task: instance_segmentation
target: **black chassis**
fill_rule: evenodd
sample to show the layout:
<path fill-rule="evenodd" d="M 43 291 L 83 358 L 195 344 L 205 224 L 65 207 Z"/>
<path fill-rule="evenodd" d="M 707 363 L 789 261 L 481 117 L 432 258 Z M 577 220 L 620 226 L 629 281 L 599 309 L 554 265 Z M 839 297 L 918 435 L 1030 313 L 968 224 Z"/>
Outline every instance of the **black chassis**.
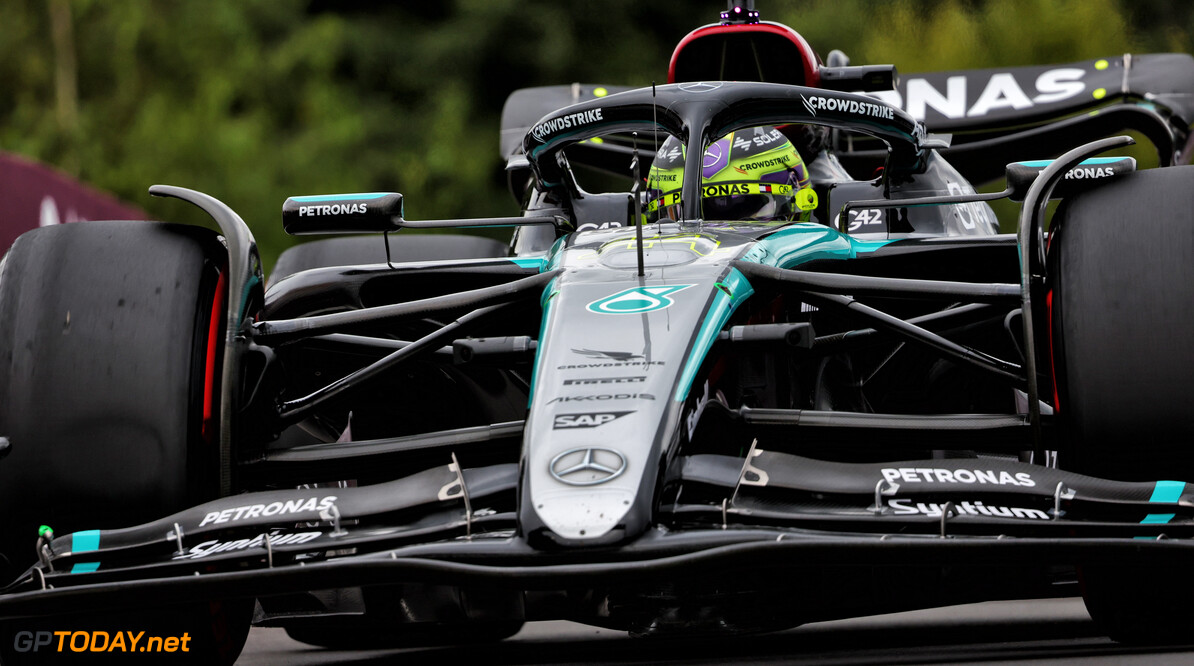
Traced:
<path fill-rule="evenodd" d="M 856 94 L 770 84 L 721 82 L 630 91 L 555 111 L 527 132 L 522 148 L 535 180 L 524 218 L 412 223 L 390 214 L 376 229 L 511 224 L 551 230 L 551 250 L 507 258 L 325 268 L 299 273 L 264 289 L 253 237 L 236 213 L 208 195 L 164 185 L 150 191 L 198 204 L 218 223 L 229 249 L 227 314 L 220 402 L 221 498 L 151 523 L 39 541 L 40 562 L 3 589 L 0 617 L 54 615 L 79 606 L 126 608 L 226 597 L 258 597 L 267 611 L 309 591 L 384 586 L 412 596 L 446 588 L 478 617 L 565 618 L 653 633 L 692 628 L 760 629 L 840 616 L 977 600 L 1072 593 L 1075 569 L 1099 564 L 1177 566 L 1189 560 L 1193 493 L 1184 483 L 1100 480 L 1057 468 L 1069 446 L 1050 414 L 1051 371 L 1043 366 L 1044 206 L 1065 174 L 1086 157 L 1130 142 L 1114 137 L 1071 150 L 1026 181 L 1018 235 L 1000 235 L 988 224 L 951 234 L 959 209 L 992 197 L 946 187 L 955 176 L 921 126 L 899 109 Z M 572 177 L 565 151 L 582 141 L 611 132 L 676 135 L 688 144 L 684 201 L 699 201 L 700 158 L 709 142 L 738 127 L 811 122 L 869 135 L 887 145 L 884 174 L 873 182 L 818 184 L 843 229 L 812 223 L 779 226 L 702 220 L 698 210 L 676 223 L 636 225 L 635 195 L 585 193 Z M 844 206 L 894 212 L 933 210 L 943 237 L 892 227 L 868 238 L 846 234 Z M 275 439 L 301 423 L 327 441 L 297 444 Z M 640 297 L 629 313 L 600 310 L 628 293 Z M 431 611 L 407 620 L 442 621 Z"/>

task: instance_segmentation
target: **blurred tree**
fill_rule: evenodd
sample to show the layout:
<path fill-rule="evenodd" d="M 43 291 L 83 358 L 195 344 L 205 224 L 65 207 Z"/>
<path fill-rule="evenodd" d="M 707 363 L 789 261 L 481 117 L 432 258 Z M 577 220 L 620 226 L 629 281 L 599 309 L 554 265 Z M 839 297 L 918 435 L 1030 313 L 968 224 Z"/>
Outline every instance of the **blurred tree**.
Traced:
<path fill-rule="evenodd" d="M 203 190 L 233 206 L 253 227 L 269 264 L 287 243 L 279 222 L 280 203 L 289 195 L 378 190 L 404 192 L 411 219 L 513 214 L 496 149 L 498 120 L 504 98 L 515 88 L 578 81 L 641 84 L 664 81 L 671 49 L 688 30 L 715 21 L 725 2 L 653 3 L 619 0 L 561 3 L 544 0 L 447 0 L 419 3 L 383 3 L 364 0 L 212 0 L 205 2 L 132 3 L 92 0 L 7 0 L 0 25 L 0 148 L 42 160 L 140 206 L 159 218 L 204 223 L 204 215 L 176 201 L 150 199 L 145 188 L 159 181 Z M 759 1 L 764 20 L 784 21 L 804 34 L 820 53 L 840 47 L 858 63 L 894 62 L 904 71 L 1058 62 L 1136 50 L 1190 50 L 1191 3 L 1173 0 L 936 0 L 880 3 L 866 0 Z"/>

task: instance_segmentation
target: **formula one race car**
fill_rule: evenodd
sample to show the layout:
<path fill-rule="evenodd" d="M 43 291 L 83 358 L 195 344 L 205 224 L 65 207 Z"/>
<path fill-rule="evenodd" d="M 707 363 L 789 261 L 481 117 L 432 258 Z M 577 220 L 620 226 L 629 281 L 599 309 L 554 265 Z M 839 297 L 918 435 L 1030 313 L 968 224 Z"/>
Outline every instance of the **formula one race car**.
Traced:
<path fill-rule="evenodd" d="M 1190 166 L 1194 60 L 1188 55 L 1126 56 L 1053 68 L 943 73 L 896 85 L 893 67 L 850 67 L 839 53 L 823 65 L 799 35 L 739 4 L 676 48 L 668 84 L 637 90 L 581 85 L 517 91 L 505 107 L 502 144 L 512 191 L 525 205 L 517 218 L 405 221 L 400 193 L 291 197 L 282 218 L 289 233 L 369 233 L 303 244 L 283 254 L 266 289 L 252 234 L 236 214 L 211 196 L 173 186 L 150 189 L 207 210 L 221 231 L 145 222 L 93 222 L 42 228 L 20 237 L 0 264 L 0 546 L 10 581 L 0 594 L 5 655 L 42 657 L 64 646 L 122 654 L 141 630 L 163 645 L 185 633 L 190 657 L 233 660 L 251 623 L 283 627 L 299 641 L 343 648 L 502 639 L 531 619 L 568 619 L 645 635 L 776 630 L 818 620 L 983 600 L 1081 594 L 1102 630 L 1125 642 L 1184 641 L 1194 583 L 1194 423 L 1187 415 L 1194 360 L 1194 168 Z M 1161 168 L 1136 171 L 1134 158 L 1097 155 L 1127 146 L 1126 126 L 1155 144 Z M 467 235 L 409 235 L 408 229 L 516 226 L 511 245 Z M 1016 234 L 1001 234 L 989 200 L 1023 201 Z M 1005 190 L 979 195 L 970 183 L 1003 175 Z M 727 53 L 765 53 L 766 58 L 725 61 Z"/>

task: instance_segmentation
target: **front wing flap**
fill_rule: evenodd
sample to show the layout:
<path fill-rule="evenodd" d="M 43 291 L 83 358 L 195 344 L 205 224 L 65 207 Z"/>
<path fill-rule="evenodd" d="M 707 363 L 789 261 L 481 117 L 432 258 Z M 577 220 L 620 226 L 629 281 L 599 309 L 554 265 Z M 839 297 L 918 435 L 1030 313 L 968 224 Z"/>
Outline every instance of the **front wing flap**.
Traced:
<path fill-rule="evenodd" d="M 435 467 L 396 481 L 365 487 L 310 488 L 242 494 L 210 502 L 148 524 L 122 529 L 78 532 L 55 539 L 47 547 L 42 561 L 0 594 L 0 617 L 55 612 L 59 599 L 111 595 L 111 603 L 126 603 L 114 590 L 141 589 L 142 599 L 210 584 L 225 594 L 244 596 L 379 582 L 436 571 L 445 577 L 493 577 L 518 585 L 559 586 L 585 570 L 621 580 L 648 571 L 688 571 L 693 567 L 722 566 L 739 551 L 770 559 L 772 545 L 791 553 L 793 563 L 810 564 L 823 555 L 840 564 L 847 553 L 887 547 L 900 558 L 915 550 L 920 562 L 947 561 L 977 544 L 998 544 L 1008 558 L 1020 553 L 1031 560 L 1102 557 L 1183 557 L 1194 525 L 1194 490 L 1187 483 L 1168 481 L 1133 483 L 1110 481 L 1008 460 L 988 458 L 940 459 L 891 463 L 834 463 L 753 448 L 744 458 L 706 454 L 679 458 L 681 490 L 674 501 L 659 507 L 656 528 L 622 548 L 535 550 L 519 536 L 516 518 L 517 464 L 462 470 L 453 465 Z"/>

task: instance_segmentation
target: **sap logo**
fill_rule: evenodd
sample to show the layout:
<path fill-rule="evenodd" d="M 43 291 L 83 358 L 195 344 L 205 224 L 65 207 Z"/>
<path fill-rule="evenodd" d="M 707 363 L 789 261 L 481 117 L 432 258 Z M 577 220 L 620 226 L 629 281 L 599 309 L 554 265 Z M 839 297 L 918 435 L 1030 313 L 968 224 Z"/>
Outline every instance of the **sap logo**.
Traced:
<path fill-rule="evenodd" d="M 595 428 L 634 412 L 626 411 L 591 413 L 562 414 L 555 416 L 552 429 L 564 429 Z"/>
<path fill-rule="evenodd" d="M 1099 178 L 1107 177 L 1116 175 L 1114 169 L 1107 167 L 1079 167 L 1069 171 L 1064 175 L 1064 179 L 1076 179 Z"/>
<path fill-rule="evenodd" d="M 1011 73 L 1006 72 L 993 74 L 987 81 L 974 103 L 968 106 L 968 85 L 972 82 L 964 75 L 949 76 L 946 80 L 944 94 L 925 78 L 911 78 L 907 80 L 904 100 L 898 91 L 884 91 L 870 94 L 885 102 L 902 108 L 917 120 L 925 120 L 928 107 L 949 119 L 984 116 L 994 110 L 1007 109 L 1023 110 L 1041 104 L 1057 102 L 1071 98 L 1083 92 L 1087 86 L 1081 81 L 1086 71 L 1076 68 L 1059 68 L 1045 71 L 1036 78 L 1031 98 Z"/>

